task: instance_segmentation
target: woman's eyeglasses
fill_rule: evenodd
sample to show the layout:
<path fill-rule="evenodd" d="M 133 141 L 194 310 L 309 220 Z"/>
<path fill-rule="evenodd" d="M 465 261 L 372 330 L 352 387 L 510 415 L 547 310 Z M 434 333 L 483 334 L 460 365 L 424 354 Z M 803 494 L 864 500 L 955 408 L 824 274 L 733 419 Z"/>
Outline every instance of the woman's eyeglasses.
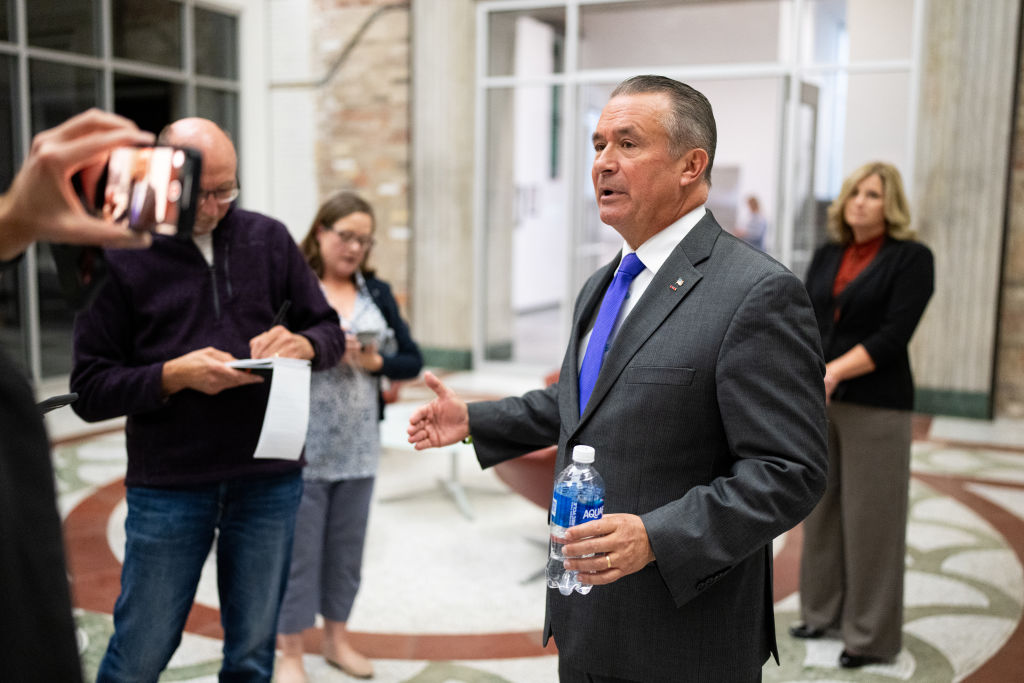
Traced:
<path fill-rule="evenodd" d="M 334 234 L 343 242 L 354 243 L 358 244 L 361 248 L 367 248 L 373 245 L 375 241 L 373 237 L 368 235 L 362 235 L 351 231 L 345 230 L 338 231 L 323 225 L 323 229 Z"/>

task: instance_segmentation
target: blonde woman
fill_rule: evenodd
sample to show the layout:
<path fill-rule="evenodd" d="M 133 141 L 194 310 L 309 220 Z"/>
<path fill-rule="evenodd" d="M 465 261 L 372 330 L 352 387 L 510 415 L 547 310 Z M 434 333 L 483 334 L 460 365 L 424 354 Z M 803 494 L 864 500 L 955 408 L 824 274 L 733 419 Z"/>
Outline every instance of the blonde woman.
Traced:
<path fill-rule="evenodd" d="M 910 214 L 899 171 L 890 164 L 877 162 L 864 165 L 847 178 L 827 214 L 831 241 L 816 251 L 805 281 L 816 314 L 826 363 L 825 388 L 829 419 L 829 478 L 825 495 L 805 522 L 800 581 L 802 622 L 789 629 L 794 638 L 816 638 L 836 630 L 845 644 L 839 662 L 844 669 L 892 661 L 901 650 L 904 564 L 914 386 L 907 346 L 932 294 L 934 275 L 933 256 L 910 228 Z"/>

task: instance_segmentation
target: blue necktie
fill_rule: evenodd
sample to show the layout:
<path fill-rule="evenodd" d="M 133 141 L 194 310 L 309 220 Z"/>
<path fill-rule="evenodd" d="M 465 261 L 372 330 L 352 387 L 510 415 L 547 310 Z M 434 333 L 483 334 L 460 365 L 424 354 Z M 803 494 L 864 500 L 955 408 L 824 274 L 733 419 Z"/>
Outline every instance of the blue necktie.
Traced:
<path fill-rule="evenodd" d="M 634 252 L 623 257 L 611 283 L 606 291 L 597 316 L 579 373 L 580 413 L 582 415 L 596 382 L 608 344 L 609 338 L 632 280 L 646 268 Z"/>

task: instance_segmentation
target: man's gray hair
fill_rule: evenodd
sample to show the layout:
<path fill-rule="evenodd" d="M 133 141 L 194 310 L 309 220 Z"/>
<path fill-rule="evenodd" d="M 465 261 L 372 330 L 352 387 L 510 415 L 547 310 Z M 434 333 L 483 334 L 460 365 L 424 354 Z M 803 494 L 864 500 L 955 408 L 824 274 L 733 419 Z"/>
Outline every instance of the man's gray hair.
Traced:
<path fill-rule="evenodd" d="M 707 185 L 711 186 L 711 174 L 717 142 L 717 130 L 711 104 L 703 94 L 686 84 L 666 77 L 654 75 L 640 75 L 628 79 L 619 84 L 611 94 L 611 98 L 621 95 L 632 95 L 648 93 L 665 93 L 670 99 L 670 114 L 662 123 L 669 137 L 670 152 L 678 158 L 690 150 L 697 148 L 704 149 L 708 155 L 708 163 L 703 176 Z"/>

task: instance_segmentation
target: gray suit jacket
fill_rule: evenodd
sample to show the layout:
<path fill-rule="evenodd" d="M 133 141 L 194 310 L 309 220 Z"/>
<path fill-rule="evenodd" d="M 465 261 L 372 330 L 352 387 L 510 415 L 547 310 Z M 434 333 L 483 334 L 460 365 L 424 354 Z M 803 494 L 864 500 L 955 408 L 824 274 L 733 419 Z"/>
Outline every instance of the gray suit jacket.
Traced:
<path fill-rule="evenodd" d="M 816 322 L 803 283 L 783 266 L 722 230 L 709 212 L 675 248 L 621 327 L 608 352 L 585 414 L 578 413 L 578 347 L 612 278 L 618 259 L 596 272 L 585 284 L 576 302 L 572 332 L 557 385 L 498 401 L 469 404 L 470 426 L 479 461 L 484 468 L 556 441 L 560 447 L 556 471 L 567 465 L 574 444 L 595 446 L 595 465 L 606 481 L 605 513 L 631 513 L 641 515 L 657 560 L 646 568 L 583 596 L 547 591 L 545 641 L 553 634 L 561 656 L 578 670 L 642 681 L 755 681 L 770 652 L 777 656 L 772 605 L 771 541 L 808 515 L 824 491 L 827 464 L 823 366 Z"/>

